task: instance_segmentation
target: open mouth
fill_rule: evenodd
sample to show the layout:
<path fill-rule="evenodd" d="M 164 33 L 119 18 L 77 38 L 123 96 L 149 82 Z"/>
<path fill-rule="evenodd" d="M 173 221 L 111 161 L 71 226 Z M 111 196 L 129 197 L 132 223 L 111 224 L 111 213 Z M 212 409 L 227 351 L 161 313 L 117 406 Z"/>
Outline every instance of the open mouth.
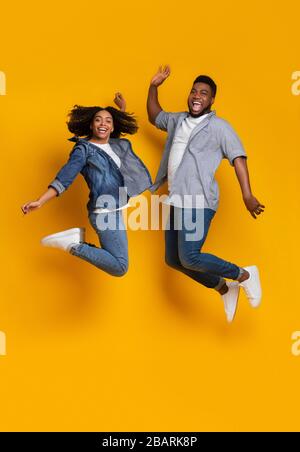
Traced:
<path fill-rule="evenodd" d="M 202 103 L 198 101 L 192 101 L 192 107 L 193 111 L 197 112 L 201 111 L 201 110 L 203 107 Z"/>
<path fill-rule="evenodd" d="M 100 127 L 102 128 L 97 128 L 97 132 L 100 133 L 105 133 L 109 130 L 106 128 Z"/>

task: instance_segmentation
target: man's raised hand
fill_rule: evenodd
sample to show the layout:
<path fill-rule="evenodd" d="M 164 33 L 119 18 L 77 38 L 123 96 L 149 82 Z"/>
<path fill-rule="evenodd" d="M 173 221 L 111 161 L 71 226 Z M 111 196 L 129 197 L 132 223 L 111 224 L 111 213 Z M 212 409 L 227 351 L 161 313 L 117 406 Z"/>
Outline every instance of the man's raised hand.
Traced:
<path fill-rule="evenodd" d="M 168 78 L 171 72 L 170 66 L 168 65 L 164 66 L 160 66 L 157 72 L 153 77 L 151 81 L 151 85 L 158 87 L 159 86 Z"/>

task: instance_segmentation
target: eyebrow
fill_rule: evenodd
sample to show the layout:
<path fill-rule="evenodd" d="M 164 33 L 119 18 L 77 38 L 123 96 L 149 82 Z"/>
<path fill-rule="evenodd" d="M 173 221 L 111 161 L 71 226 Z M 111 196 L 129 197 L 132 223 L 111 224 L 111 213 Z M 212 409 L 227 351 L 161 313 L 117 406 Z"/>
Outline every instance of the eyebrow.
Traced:
<path fill-rule="evenodd" d="M 105 116 L 107 117 L 102 117 L 105 119 L 114 119 L 110 116 Z M 100 118 L 103 116 L 99 115 L 96 115 L 95 118 Z"/>
<path fill-rule="evenodd" d="M 204 89 L 201 89 L 200 92 L 204 93 L 208 93 L 208 90 Z M 193 87 L 191 91 L 198 91 L 194 88 Z"/>

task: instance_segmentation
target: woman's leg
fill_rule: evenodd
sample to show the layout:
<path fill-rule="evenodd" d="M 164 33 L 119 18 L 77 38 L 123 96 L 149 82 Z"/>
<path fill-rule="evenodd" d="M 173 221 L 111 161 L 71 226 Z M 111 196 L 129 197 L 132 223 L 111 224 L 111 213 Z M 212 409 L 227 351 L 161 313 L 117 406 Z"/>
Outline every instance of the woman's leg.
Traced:
<path fill-rule="evenodd" d="M 90 222 L 98 236 L 101 248 L 85 243 L 73 247 L 70 252 L 74 255 L 85 260 L 100 269 L 113 276 L 122 276 L 128 271 L 128 246 L 127 233 L 125 229 L 121 210 L 115 212 L 95 214 L 93 212 L 89 217 Z"/>

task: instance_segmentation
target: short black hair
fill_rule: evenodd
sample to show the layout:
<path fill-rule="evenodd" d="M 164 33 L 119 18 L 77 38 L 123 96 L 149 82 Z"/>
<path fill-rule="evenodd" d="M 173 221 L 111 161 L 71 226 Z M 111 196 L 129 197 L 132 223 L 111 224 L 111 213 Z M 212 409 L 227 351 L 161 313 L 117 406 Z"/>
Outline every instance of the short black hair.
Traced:
<path fill-rule="evenodd" d="M 213 79 L 208 76 L 204 75 L 201 75 L 197 77 L 193 83 L 193 85 L 196 83 L 204 83 L 210 86 L 211 88 L 213 97 L 215 97 L 217 92 L 217 86 Z"/>

